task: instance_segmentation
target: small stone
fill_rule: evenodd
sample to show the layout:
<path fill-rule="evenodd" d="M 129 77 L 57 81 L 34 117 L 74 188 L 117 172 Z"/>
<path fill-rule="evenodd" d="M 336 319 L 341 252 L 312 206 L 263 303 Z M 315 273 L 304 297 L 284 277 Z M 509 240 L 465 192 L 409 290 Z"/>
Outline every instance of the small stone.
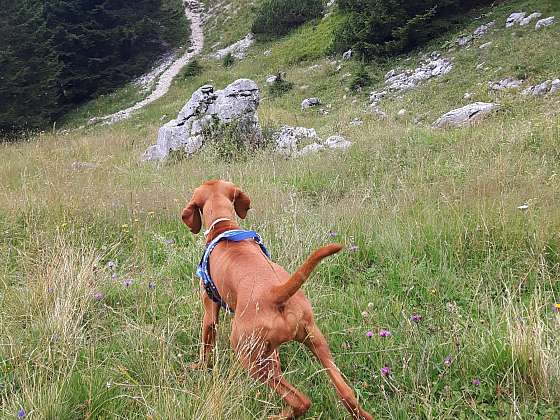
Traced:
<path fill-rule="evenodd" d="M 400 117 L 402 117 L 406 115 L 407 113 L 406 109 L 400 109 L 397 114 Z"/>
<path fill-rule="evenodd" d="M 266 80 L 265 80 L 268 85 L 272 85 L 278 80 L 278 76 L 276 75 L 270 75 L 268 76 L 267 76 Z"/>
<path fill-rule="evenodd" d="M 492 42 L 487 42 L 479 46 L 479 49 L 485 49 L 489 48 L 492 44 Z"/>
<path fill-rule="evenodd" d="M 536 22 L 535 29 L 537 29 L 537 30 L 545 27 L 553 25 L 556 21 L 554 16 L 549 17 L 544 19 L 542 19 Z"/>
<path fill-rule="evenodd" d="M 468 100 L 472 98 L 473 96 L 473 94 L 469 92 L 466 92 L 463 97 L 464 99 Z"/>
<path fill-rule="evenodd" d="M 349 60 L 352 56 L 352 49 L 350 49 L 348 50 L 342 54 L 342 58 L 345 60 Z"/>
<path fill-rule="evenodd" d="M 334 149 L 340 149 L 345 150 L 349 148 L 352 144 L 352 142 L 348 141 L 345 137 L 338 135 L 332 135 L 323 143 L 327 148 Z"/>
<path fill-rule="evenodd" d="M 560 79 L 554 79 L 551 83 L 550 94 L 556 94 L 559 90 L 560 92 Z"/>
<path fill-rule="evenodd" d="M 516 79 L 512 78 L 507 78 L 496 82 L 489 82 L 488 86 L 492 90 L 499 90 L 514 89 L 518 88 L 523 84 L 523 80 Z"/>
<path fill-rule="evenodd" d="M 535 12 L 524 18 L 519 21 L 520 26 L 525 26 L 529 24 L 533 19 L 538 18 L 542 16 L 542 13 L 536 12 Z"/>
<path fill-rule="evenodd" d="M 490 113 L 499 108 L 498 104 L 493 103 L 475 102 L 475 103 L 453 110 L 445 114 L 433 123 L 433 127 L 437 128 L 460 127 L 472 124 L 481 120 Z"/>
<path fill-rule="evenodd" d="M 525 19 L 526 13 L 524 12 L 515 12 L 517 13 L 512 13 L 506 20 L 506 28 L 512 27 L 513 26 L 517 23 L 521 23 L 520 22 L 524 17 Z"/>
<path fill-rule="evenodd" d="M 525 95 L 541 96 L 544 95 L 549 92 L 550 86 L 552 82 L 549 80 L 546 81 L 541 83 L 537 85 L 529 87 L 522 91 L 522 94 Z"/>
<path fill-rule="evenodd" d="M 358 119 L 356 119 L 352 120 L 349 124 L 349 125 L 354 126 L 359 126 L 363 125 L 363 121 Z"/>
<path fill-rule="evenodd" d="M 315 97 L 311 97 L 313 98 L 308 98 L 303 100 L 301 104 L 301 109 L 303 110 L 319 105 L 321 103 L 319 99 Z"/>

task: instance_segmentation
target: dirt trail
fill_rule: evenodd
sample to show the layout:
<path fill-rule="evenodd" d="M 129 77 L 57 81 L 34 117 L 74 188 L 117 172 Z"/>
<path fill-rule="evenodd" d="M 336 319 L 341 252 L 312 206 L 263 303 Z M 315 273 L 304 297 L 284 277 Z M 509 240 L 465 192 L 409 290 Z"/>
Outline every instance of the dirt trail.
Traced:
<path fill-rule="evenodd" d="M 187 0 L 185 3 L 185 13 L 190 22 L 191 31 L 190 42 L 190 46 L 185 54 L 172 63 L 160 76 L 155 88 L 147 97 L 128 108 L 106 116 L 94 118 L 88 124 L 94 124 L 98 123 L 107 124 L 111 124 L 129 118 L 131 114 L 164 96 L 168 92 L 174 78 L 180 71 L 191 59 L 202 51 L 204 42 L 204 38 L 202 26 L 202 18 L 200 13 L 201 5 L 195 0 Z"/>

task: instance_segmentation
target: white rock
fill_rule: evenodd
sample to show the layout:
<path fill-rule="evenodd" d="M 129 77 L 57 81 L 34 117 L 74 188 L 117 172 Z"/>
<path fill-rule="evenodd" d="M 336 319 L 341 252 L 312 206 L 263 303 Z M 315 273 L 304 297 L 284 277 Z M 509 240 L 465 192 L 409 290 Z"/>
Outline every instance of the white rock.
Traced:
<path fill-rule="evenodd" d="M 348 141 L 345 137 L 338 135 L 333 135 L 329 137 L 328 136 L 327 140 L 323 143 L 325 147 L 332 149 L 338 149 L 347 150 L 352 144 L 352 142 Z"/>
<path fill-rule="evenodd" d="M 342 54 L 342 58 L 345 60 L 349 60 L 352 56 L 352 49 L 350 49 L 348 50 Z"/>
<path fill-rule="evenodd" d="M 560 91 L 560 79 L 554 79 L 551 83 L 550 95 L 551 94 L 555 94 Z"/>
<path fill-rule="evenodd" d="M 529 24 L 533 19 L 538 18 L 542 16 L 542 13 L 536 12 L 535 12 L 524 18 L 519 22 L 520 26 L 525 26 Z"/>
<path fill-rule="evenodd" d="M 525 95 L 541 96 L 546 94 L 549 90 L 551 85 L 551 80 L 546 81 L 534 86 L 531 86 L 522 91 L 522 94 Z"/>
<path fill-rule="evenodd" d="M 253 33 L 248 33 L 244 38 L 229 46 L 218 51 L 213 54 L 213 57 L 217 59 L 223 59 L 226 55 L 230 54 L 234 57 L 238 59 L 242 59 L 245 55 L 248 48 L 254 44 L 255 40 Z"/>
<path fill-rule="evenodd" d="M 372 104 L 370 107 L 372 113 L 381 119 L 385 119 L 388 117 L 387 113 L 386 113 L 382 110 L 376 105 Z"/>
<path fill-rule="evenodd" d="M 315 153 L 321 150 L 325 150 L 325 146 L 321 144 L 316 143 L 312 143 L 308 145 L 303 147 L 298 153 L 297 151 L 297 155 L 302 155 L 300 156 L 306 155 L 311 153 Z"/>
<path fill-rule="evenodd" d="M 318 98 L 314 97 L 310 98 L 308 98 L 303 100 L 301 104 L 301 109 L 304 110 L 308 108 L 320 105 L 320 101 Z"/>
<path fill-rule="evenodd" d="M 265 56 L 270 56 L 272 54 L 272 50 L 269 49 L 269 50 L 264 51 L 263 54 Z"/>
<path fill-rule="evenodd" d="M 386 79 L 392 78 L 397 72 L 397 70 L 395 69 L 394 69 L 390 70 L 390 71 L 386 73 L 385 78 Z"/>
<path fill-rule="evenodd" d="M 433 126 L 437 128 L 460 127 L 472 124 L 481 120 L 487 115 L 493 111 L 499 108 L 499 104 L 492 103 L 476 102 L 454 110 L 447 113 L 434 122 Z"/>
<path fill-rule="evenodd" d="M 464 36 L 462 36 L 457 39 L 457 41 L 456 41 L 459 47 L 465 47 L 469 45 L 473 38 L 472 36 L 468 35 Z"/>
<path fill-rule="evenodd" d="M 535 29 L 537 29 L 537 30 L 545 27 L 553 25 L 556 21 L 554 16 L 549 17 L 544 19 L 542 19 L 536 22 Z"/>
<path fill-rule="evenodd" d="M 484 24 L 480 26 L 473 32 L 473 36 L 478 38 L 484 36 L 491 28 L 495 26 L 496 21 L 491 21 L 490 23 Z"/>
<path fill-rule="evenodd" d="M 492 42 L 489 42 L 485 43 L 479 46 L 479 49 L 485 49 L 489 48 L 492 44 Z"/>
<path fill-rule="evenodd" d="M 356 119 L 352 120 L 349 124 L 349 125 L 354 126 L 359 126 L 363 125 L 363 121 L 359 119 Z"/>
<path fill-rule="evenodd" d="M 466 92 L 463 97 L 463 98 L 467 100 L 472 98 L 474 96 L 473 93 L 467 92 Z"/>
<path fill-rule="evenodd" d="M 518 23 L 524 18 L 525 18 L 526 14 L 525 12 L 515 12 L 517 13 L 513 13 L 507 18 L 506 23 L 506 28 L 512 27 L 513 26 Z"/>
<path fill-rule="evenodd" d="M 402 117 L 406 115 L 407 113 L 406 109 L 400 109 L 397 114 L 400 117 Z"/>
<path fill-rule="evenodd" d="M 485 62 L 484 62 L 477 64 L 477 65 L 475 69 L 478 71 L 484 70 L 485 69 L 484 65 L 485 67 Z"/>
<path fill-rule="evenodd" d="M 275 135 L 276 151 L 283 155 L 288 156 L 298 153 L 298 144 L 300 141 L 308 139 L 315 140 L 315 144 L 320 141 L 315 130 L 303 127 L 282 126 L 280 132 Z"/>
<path fill-rule="evenodd" d="M 207 128 L 232 124 L 242 133 L 248 144 L 259 144 L 262 140 L 262 134 L 258 119 L 257 111 L 260 101 L 260 95 L 258 87 L 254 81 L 247 79 L 238 79 L 222 90 L 214 92 L 213 86 L 209 85 L 203 86 L 193 93 L 190 99 L 178 114 L 177 118 L 168 122 L 159 129 L 157 143 L 147 149 L 141 158 L 141 161 L 164 161 L 171 151 L 181 151 L 189 155 L 198 151 L 204 143 L 203 131 Z"/>
<path fill-rule="evenodd" d="M 74 161 L 71 165 L 71 169 L 75 171 L 87 170 L 91 170 L 96 168 L 99 166 L 95 163 L 90 162 Z"/>
<path fill-rule="evenodd" d="M 528 204 L 524 204 L 519 206 L 516 208 L 519 210 L 525 211 L 529 209 L 529 205 Z"/>
<path fill-rule="evenodd" d="M 277 81 L 278 77 L 277 75 L 268 75 L 266 79 L 266 83 L 269 85 L 271 85 L 275 83 Z"/>
<path fill-rule="evenodd" d="M 508 78 L 495 82 L 489 82 L 489 88 L 492 90 L 501 90 L 514 89 L 518 88 L 522 85 L 524 81 L 512 78 Z"/>

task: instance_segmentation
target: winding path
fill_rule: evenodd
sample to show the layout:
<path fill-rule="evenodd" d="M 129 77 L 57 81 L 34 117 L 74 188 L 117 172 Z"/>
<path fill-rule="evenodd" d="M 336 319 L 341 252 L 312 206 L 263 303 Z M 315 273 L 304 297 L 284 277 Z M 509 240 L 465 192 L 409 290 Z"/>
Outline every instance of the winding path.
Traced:
<path fill-rule="evenodd" d="M 164 96 L 168 92 L 174 78 L 191 59 L 202 51 L 204 43 L 204 38 L 202 26 L 202 18 L 200 12 L 201 7 L 199 2 L 195 0 L 186 0 L 184 4 L 185 6 L 185 13 L 190 22 L 191 33 L 190 38 L 190 46 L 184 54 L 170 65 L 160 76 L 155 88 L 147 97 L 128 108 L 106 116 L 94 118 L 90 120 L 89 124 L 94 124 L 98 123 L 107 124 L 111 124 L 129 118 L 131 114 Z"/>

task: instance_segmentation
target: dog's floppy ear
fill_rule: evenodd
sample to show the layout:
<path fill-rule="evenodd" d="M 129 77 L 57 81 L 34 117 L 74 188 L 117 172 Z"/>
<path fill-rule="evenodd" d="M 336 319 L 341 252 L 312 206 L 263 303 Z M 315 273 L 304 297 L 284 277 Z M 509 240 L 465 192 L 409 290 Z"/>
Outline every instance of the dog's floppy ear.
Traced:
<path fill-rule="evenodd" d="M 237 214 L 243 220 L 246 216 L 251 204 L 251 200 L 249 196 L 238 188 L 236 188 L 233 201 L 234 207 Z"/>
<path fill-rule="evenodd" d="M 191 201 L 183 210 L 182 214 L 182 218 L 183 222 L 187 225 L 193 234 L 197 234 L 200 231 L 202 224 L 200 212 L 200 208 L 198 206 L 195 202 Z"/>

